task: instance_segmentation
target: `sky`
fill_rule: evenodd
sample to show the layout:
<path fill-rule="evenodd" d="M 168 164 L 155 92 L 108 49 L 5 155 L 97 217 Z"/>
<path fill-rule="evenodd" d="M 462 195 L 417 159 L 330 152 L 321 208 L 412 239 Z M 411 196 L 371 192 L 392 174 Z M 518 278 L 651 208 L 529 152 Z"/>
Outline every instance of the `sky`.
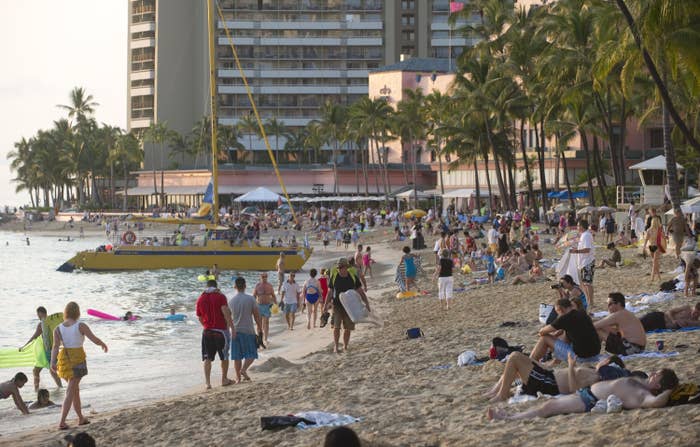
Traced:
<path fill-rule="evenodd" d="M 95 116 L 98 122 L 126 128 L 127 15 L 128 0 L 0 0 L 0 58 L 3 62 L 0 69 L 0 170 L 0 206 L 8 205 L 19 206 L 30 202 L 27 193 L 15 194 L 16 185 L 10 181 L 15 175 L 10 173 L 7 153 L 14 149 L 14 143 L 23 137 L 30 138 L 39 130 L 52 128 L 53 121 L 65 116 L 65 112 L 55 105 L 69 103 L 69 93 L 75 86 L 83 87 L 99 103 Z"/>

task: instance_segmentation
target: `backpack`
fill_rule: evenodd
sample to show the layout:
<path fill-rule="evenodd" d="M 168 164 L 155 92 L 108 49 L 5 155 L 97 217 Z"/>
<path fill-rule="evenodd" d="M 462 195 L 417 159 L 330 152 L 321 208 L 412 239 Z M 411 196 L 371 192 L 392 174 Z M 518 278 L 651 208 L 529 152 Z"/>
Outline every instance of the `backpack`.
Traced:
<path fill-rule="evenodd" d="M 337 276 L 339 272 L 339 271 L 336 265 L 331 269 L 329 277 L 329 284 L 333 284 L 335 283 L 335 279 Z M 353 267 L 349 267 L 348 272 L 353 281 L 359 281 L 359 276 L 357 273 L 357 269 Z"/>
<path fill-rule="evenodd" d="M 492 345 L 489 352 L 489 357 L 492 359 L 503 360 L 509 354 L 516 351 L 521 353 L 525 347 L 523 345 L 515 346 L 509 346 L 507 342 L 503 339 L 499 337 L 494 337 L 492 340 Z"/>

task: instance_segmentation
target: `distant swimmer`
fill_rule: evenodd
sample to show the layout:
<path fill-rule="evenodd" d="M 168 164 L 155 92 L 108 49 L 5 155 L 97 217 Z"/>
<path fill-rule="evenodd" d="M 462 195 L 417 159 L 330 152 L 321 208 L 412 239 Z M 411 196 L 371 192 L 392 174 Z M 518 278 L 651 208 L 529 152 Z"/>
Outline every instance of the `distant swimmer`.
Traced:
<path fill-rule="evenodd" d="M 135 315 L 130 311 L 127 311 L 123 317 L 122 318 L 123 321 L 128 321 L 137 320 L 141 319 L 141 316 Z"/>
<path fill-rule="evenodd" d="M 36 409 L 48 407 L 57 405 L 52 401 L 50 399 L 50 392 L 46 389 L 39 389 L 37 395 L 37 400 L 30 405 L 28 409 Z"/>
<path fill-rule="evenodd" d="M 31 245 L 30 244 L 30 240 L 27 236 L 26 241 L 27 246 Z"/>
<path fill-rule="evenodd" d="M 66 239 L 63 239 L 59 238 L 58 241 L 61 241 L 70 242 L 74 240 L 69 236 L 68 235 Z"/>
<path fill-rule="evenodd" d="M 12 396 L 16 406 L 24 415 L 29 414 L 29 411 L 20 394 L 19 389 L 23 387 L 28 380 L 24 373 L 18 372 L 11 381 L 0 383 L 0 399 L 5 399 Z"/>

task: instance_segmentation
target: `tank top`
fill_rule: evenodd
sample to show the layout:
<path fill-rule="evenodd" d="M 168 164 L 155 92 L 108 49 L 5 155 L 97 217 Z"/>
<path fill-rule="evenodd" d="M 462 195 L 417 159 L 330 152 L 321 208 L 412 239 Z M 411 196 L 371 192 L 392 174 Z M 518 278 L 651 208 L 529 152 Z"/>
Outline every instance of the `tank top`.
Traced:
<path fill-rule="evenodd" d="M 80 333 L 79 328 L 80 323 L 77 322 L 71 326 L 66 327 L 64 323 L 58 326 L 64 348 L 79 348 L 83 346 L 84 339 L 84 335 Z"/>

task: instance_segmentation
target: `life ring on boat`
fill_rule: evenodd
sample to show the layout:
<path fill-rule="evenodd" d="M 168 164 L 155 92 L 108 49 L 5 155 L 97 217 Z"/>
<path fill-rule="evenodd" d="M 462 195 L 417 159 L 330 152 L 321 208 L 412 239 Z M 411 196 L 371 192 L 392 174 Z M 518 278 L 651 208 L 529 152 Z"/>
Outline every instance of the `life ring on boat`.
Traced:
<path fill-rule="evenodd" d="M 136 240 L 137 238 L 134 232 L 132 231 L 127 231 L 123 233 L 122 238 L 121 238 L 124 243 L 129 245 L 133 244 Z"/>

